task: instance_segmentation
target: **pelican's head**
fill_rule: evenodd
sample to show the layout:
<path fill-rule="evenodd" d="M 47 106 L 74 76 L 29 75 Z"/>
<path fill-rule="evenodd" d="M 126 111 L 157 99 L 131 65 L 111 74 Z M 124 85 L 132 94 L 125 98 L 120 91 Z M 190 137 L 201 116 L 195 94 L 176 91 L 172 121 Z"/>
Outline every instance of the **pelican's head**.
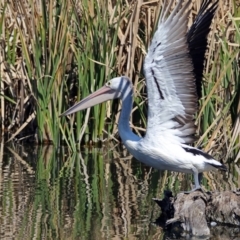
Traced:
<path fill-rule="evenodd" d="M 98 90 L 94 92 L 70 108 L 60 115 L 61 116 L 65 116 L 93 106 L 104 102 L 110 100 L 114 99 L 119 98 L 123 99 L 127 93 L 128 94 L 129 94 L 129 90 L 132 91 L 132 86 L 130 81 L 127 77 L 123 76 L 121 77 L 117 77 L 110 80 L 102 87 Z"/>

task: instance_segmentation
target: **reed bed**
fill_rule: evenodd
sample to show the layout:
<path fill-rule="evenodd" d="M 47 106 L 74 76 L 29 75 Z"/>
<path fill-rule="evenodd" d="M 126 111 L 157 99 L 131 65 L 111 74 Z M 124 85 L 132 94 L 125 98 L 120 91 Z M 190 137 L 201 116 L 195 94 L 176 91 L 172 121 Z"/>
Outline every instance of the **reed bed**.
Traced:
<path fill-rule="evenodd" d="M 1 113 L 2 139 L 8 140 L 29 141 L 40 144 L 67 144 L 71 149 L 76 150 L 76 143 L 81 141 L 86 144 L 104 142 L 108 140 L 119 141 L 117 126 L 121 105 L 119 101 L 100 105 L 66 118 L 58 118 L 61 113 L 76 102 L 103 85 L 106 80 L 123 74 L 128 76 L 133 81 L 135 92 L 135 99 L 131 124 L 134 131 L 139 135 L 143 135 L 146 127 L 147 100 L 144 76 L 142 70 L 143 60 L 152 37 L 161 8 L 162 0 L 156 1 L 97 0 L 55 1 L 32 0 L 8 1 L 1 0 L 1 19 L 0 23 L 1 43 L 0 61 L 1 97 Z M 200 102 L 200 110 L 196 118 L 200 138 L 197 145 L 213 153 L 219 158 L 229 158 L 236 162 L 239 158 L 240 112 L 240 82 L 239 73 L 240 11 L 236 0 L 228 1 L 220 0 L 217 15 L 214 20 L 209 38 L 209 47 L 206 58 L 203 88 L 203 96 Z M 192 2 L 192 11 L 189 20 L 190 25 L 199 9 L 201 1 L 197 0 Z"/>

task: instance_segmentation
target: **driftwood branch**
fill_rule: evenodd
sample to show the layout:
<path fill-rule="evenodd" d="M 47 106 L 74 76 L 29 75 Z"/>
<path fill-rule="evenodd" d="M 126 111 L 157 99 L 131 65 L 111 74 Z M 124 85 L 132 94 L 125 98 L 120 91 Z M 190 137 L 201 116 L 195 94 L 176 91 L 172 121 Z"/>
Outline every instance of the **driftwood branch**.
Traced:
<path fill-rule="evenodd" d="M 166 191 L 164 199 L 161 200 L 157 199 L 153 200 L 160 206 L 161 210 L 161 214 L 156 223 L 169 229 L 181 229 L 181 232 L 189 233 L 190 235 L 199 236 L 206 236 L 210 235 L 210 226 L 216 226 L 221 225 L 230 227 L 230 226 L 238 228 L 240 227 L 240 191 L 209 192 L 203 192 L 200 190 L 188 194 L 184 193 L 179 193 L 175 198 L 170 191 Z M 240 232 L 240 228 L 238 232 Z"/>

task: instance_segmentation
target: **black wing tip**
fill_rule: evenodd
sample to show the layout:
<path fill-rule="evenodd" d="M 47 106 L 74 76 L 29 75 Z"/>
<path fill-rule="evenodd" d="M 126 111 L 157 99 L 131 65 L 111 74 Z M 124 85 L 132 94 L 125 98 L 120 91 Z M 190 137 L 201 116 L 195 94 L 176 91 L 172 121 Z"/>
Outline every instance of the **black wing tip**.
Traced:
<path fill-rule="evenodd" d="M 227 171 L 228 169 L 225 165 L 221 163 L 221 165 L 217 165 L 212 163 L 207 163 L 210 165 L 222 171 Z M 219 163 L 220 163 L 220 162 L 219 161 Z"/>
<path fill-rule="evenodd" d="M 228 169 L 223 163 L 222 165 L 219 169 L 223 171 L 227 171 Z"/>
<path fill-rule="evenodd" d="M 202 156 L 208 160 L 215 160 L 212 156 L 205 152 L 204 152 L 201 150 L 197 148 L 183 147 L 183 149 L 187 152 L 194 154 L 192 155 L 197 155 Z M 228 169 L 225 165 L 219 162 L 218 162 L 219 164 L 215 164 L 211 162 L 207 161 L 209 162 L 206 163 L 222 171 L 227 171 Z M 219 165 L 220 163 L 222 165 Z"/>
<path fill-rule="evenodd" d="M 195 76 L 196 80 L 196 91 L 199 99 L 201 98 L 202 94 L 202 81 L 204 65 L 205 57 L 205 53 L 207 49 L 207 37 L 210 31 L 210 26 L 215 13 L 218 6 L 219 0 L 214 1 L 210 0 L 203 0 L 199 11 L 194 22 L 188 32 L 187 36 L 187 40 L 189 49 L 189 53 L 192 59 L 193 67 L 193 72 Z"/>

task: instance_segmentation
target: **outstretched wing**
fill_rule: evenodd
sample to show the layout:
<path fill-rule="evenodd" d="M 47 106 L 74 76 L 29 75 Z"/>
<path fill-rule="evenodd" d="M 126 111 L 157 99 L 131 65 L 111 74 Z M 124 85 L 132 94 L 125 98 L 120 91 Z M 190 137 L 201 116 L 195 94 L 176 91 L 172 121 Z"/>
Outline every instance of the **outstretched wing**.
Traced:
<path fill-rule="evenodd" d="M 156 136 L 167 130 L 168 133 L 178 137 L 182 143 L 192 143 L 195 139 L 196 128 L 194 124 L 194 115 L 198 108 L 198 100 L 201 95 L 201 85 L 205 51 L 207 47 L 207 36 L 209 32 L 212 19 L 218 3 L 211 4 L 211 0 L 204 0 L 195 21 L 187 33 L 187 25 L 189 13 L 187 9 L 192 0 L 189 0 L 185 3 L 181 0 L 169 16 L 167 16 L 174 0 L 171 0 L 167 7 L 165 1 L 159 21 L 157 30 L 154 35 L 144 63 L 144 70 L 147 84 L 148 102 L 148 113 L 147 132 L 144 138 Z"/>

